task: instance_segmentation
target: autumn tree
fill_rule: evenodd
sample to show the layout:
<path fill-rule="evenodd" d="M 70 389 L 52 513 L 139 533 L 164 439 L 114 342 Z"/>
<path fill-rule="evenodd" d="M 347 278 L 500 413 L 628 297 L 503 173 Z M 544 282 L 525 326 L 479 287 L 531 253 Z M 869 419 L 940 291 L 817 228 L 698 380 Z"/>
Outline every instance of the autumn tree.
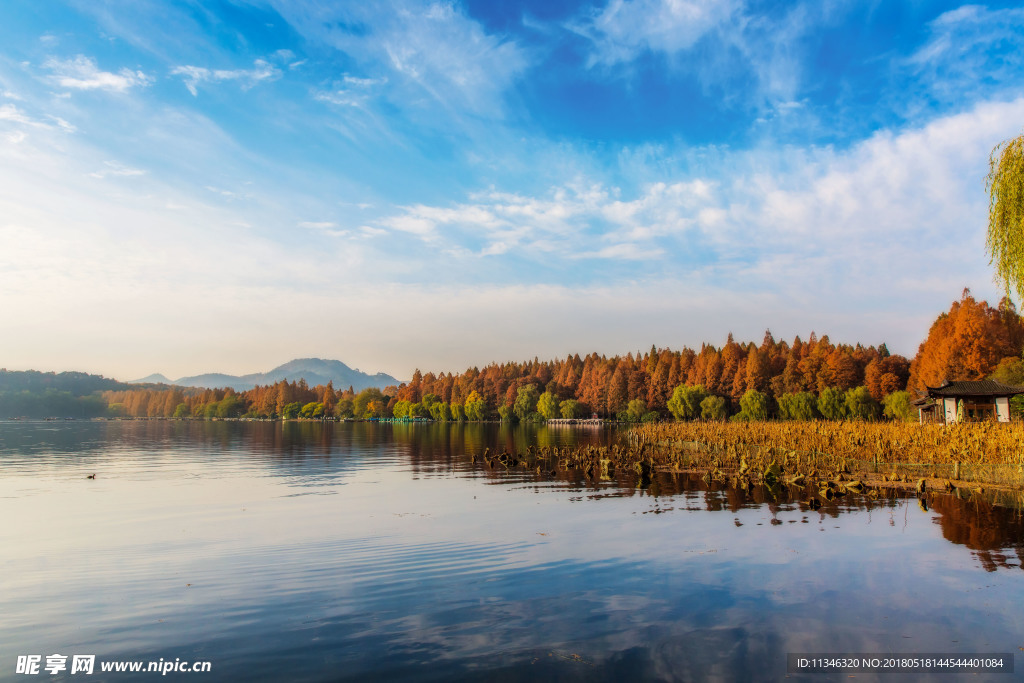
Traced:
<path fill-rule="evenodd" d="M 984 301 L 976 301 L 966 288 L 960 300 L 953 303 L 948 313 L 941 314 L 932 325 L 926 339 L 921 345 L 910 369 L 909 387 L 921 391 L 927 386 L 937 386 L 944 380 L 980 380 L 992 373 L 1003 358 L 1019 356 L 1024 325 L 1008 299 L 1004 299 L 999 309 L 992 308 Z"/>

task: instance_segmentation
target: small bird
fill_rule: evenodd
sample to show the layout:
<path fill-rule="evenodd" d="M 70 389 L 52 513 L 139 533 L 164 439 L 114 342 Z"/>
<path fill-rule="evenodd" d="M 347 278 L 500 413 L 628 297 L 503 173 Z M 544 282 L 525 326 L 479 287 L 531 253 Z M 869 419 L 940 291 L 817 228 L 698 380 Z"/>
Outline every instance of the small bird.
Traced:
<path fill-rule="evenodd" d="M 96 478 L 96 474 L 95 473 L 93 474 L 87 475 L 86 479 L 90 479 L 94 480 Z"/>

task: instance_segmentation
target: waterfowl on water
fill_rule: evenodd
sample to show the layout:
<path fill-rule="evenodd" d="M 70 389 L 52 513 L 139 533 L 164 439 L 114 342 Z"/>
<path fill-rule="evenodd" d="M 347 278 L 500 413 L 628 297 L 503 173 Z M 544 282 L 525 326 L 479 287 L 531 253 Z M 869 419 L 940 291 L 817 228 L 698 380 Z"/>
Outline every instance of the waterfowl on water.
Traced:
<path fill-rule="evenodd" d="M 93 479 L 93 481 L 96 477 L 96 475 L 95 473 L 93 474 L 87 475 L 86 479 Z"/>

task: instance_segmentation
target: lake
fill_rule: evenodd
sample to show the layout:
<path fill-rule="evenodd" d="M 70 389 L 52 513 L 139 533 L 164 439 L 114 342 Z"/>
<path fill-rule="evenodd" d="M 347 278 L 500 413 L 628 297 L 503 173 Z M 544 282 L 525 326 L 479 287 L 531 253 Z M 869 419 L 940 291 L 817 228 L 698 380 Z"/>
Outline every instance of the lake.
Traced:
<path fill-rule="evenodd" d="M 644 489 L 627 472 L 596 482 L 581 473 L 492 468 L 471 458 L 487 447 L 516 453 L 534 445 L 613 444 L 620 435 L 615 429 L 428 424 L 123 421 L 119 422 L 0 422 L 0 668 L 0 680 L 157 680 L 161 673 L 102 672 L 102 662 L 211 663 L 209 672 L 168 673 L 167 679 L 207 681 L 520 681 L 674 681 L 847 680 L 848 673 L 787 673 L 788 653 L 1024 654 L 1024 522 L 1019 511 L 949 496 L 880 499 L 852 495 L 813 512 L 784 490 L 743 492 L 687 475 L 661 473 Z M 905 674 L 914 680 L 1012 680 L 1014 674 Z M 95 655 L 93 675 L 72 671 L 72 655 Z M 66 670 L 46 671 L 49 655 L 67 657 Z M 37 675 L 16 673 L 31 664 L 28 655 L 39 655 Z M 890 674 L 859 673 L 858 680 L 894 680 Z"/>

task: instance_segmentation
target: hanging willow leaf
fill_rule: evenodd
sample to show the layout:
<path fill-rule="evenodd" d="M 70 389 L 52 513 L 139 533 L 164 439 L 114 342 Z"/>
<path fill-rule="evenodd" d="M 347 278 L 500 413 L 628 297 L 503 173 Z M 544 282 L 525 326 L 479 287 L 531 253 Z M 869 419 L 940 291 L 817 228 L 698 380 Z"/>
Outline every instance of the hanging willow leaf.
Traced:
<path fill-rule="evenodd" d="M 1008 294 L 1012 291 L 1024 301 L 1024 134 L 997 145 L 990 156 L 990 170 L 986 180 L 986 189 L 989 195 L 989 215 L 986 248 L 996 272 L 996 281 L 1003 286 Z"/>

